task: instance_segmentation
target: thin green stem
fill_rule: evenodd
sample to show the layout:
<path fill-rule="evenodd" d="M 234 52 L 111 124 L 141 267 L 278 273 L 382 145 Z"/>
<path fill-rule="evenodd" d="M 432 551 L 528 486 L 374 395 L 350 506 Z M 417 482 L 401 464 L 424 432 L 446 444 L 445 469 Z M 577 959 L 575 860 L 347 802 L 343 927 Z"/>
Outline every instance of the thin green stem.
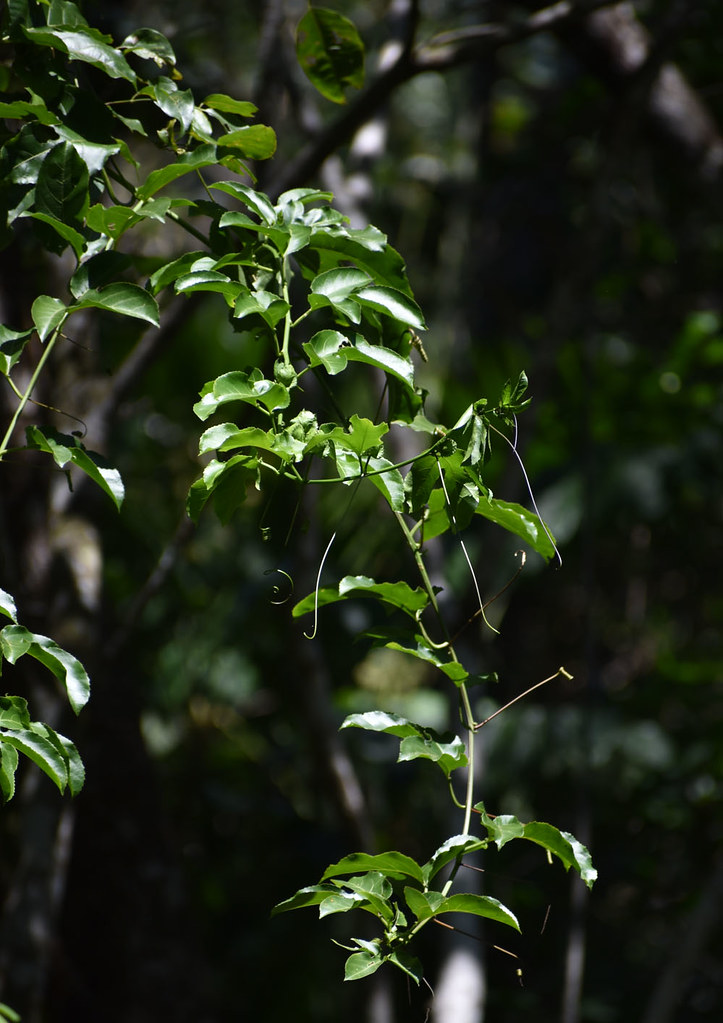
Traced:
<path fill-rule="evenodd" d="M 20 397 L 17 407 L 3 438 L 0 442 L 0 461 L 7 452 L 10 439 L 16 427 L 18 421 L 34 389 L 58 337 L 65 318 L 56 328 L 46 345 L 25 391 Z"/>
<path fill-rule="evenodd" d="M 466 793 L 464 807 L 464 820 L 462 834 L 469 835 L 474 797 L 475 724 L 466 684 L 462 683 L 458 686 L 463 712 L 464 724 L 467 734 L 467 755 L 468 759 Z M 397 520 L 413 553 L 422 582 L 439 623 L 452 659 L 455 663 L 460 663 L 453 646 L 438 604 L 436 593 L 429 577 L 423 557 L 421 546 L 415 539 L 401 513 L 395 512 Z M 455 870 L 443 889 L 444 895 L 448 892 L 454 878 Z"/>
<path fill-rule="evenodd" d="M 288 265 L 285 257 L 282 263 L 282 295 L 283 299 L 289 308 L 284 318 L 284 329 L 281 353 L 285 367 L 291 365 L 289 354 L 290 337 L 292 324 L 291 317 L 289 295 L 289 286 L 287 269 Z"/>

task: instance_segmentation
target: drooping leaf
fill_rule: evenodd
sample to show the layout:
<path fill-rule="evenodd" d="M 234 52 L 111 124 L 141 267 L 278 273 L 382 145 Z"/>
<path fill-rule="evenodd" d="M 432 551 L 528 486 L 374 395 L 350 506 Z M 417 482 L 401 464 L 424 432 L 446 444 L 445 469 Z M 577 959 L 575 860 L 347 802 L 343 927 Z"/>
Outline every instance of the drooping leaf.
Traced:
<path fill-rule="evenodd" d="M 149 28 L 139 28 L 124 39 L 119 48 L 125 52 L 131 52 L 144 59 L 150 59 L 160 67 L 164 65 L 175 66 L 176 60 L 174 52 L 167 38 L 159 31 Z"/>
<path fill-rule="evenodd" d="M 495 498 L 487 497 L 479 501 L 476 512 L 501 526 L 508 531 L 522 538 L 538 553 L 542 555 L 546 560 L 550 560 L 555 554 L 555 548 L 548 534 L 543 527 L 541 520 L 533 513 L 518 504 L 506 502 Z"/>
<path fill-rule="evenodd" d="M 78 260 L 80 260 L 86 244 L 86 239 L 79 231 L 55 217 L 43 212 L 33 212 L 27 215 L 37 222 L 47 225 L 53 230 L 58 237 L 46 233 L 42 233 L 42 239 L 46 247 L 54 253 L 59 254 L 65 250 L 67 243 L 71 246 Z"/>
<path fill-rule="evenodd" d="M 271 911 L 271 916 L 301 908 L 306 908 L 320 904 L 331 895 L 339 891 L 334 884 L 323 884 L 308 886 L 299 890 L 292 896 L 274 906 Z"/>
<path fill-rule="evenodd" d="M 211 187 L 225 192 L 240 200 L 246 207 L 256 213 L 262 222 L 272 226 L 276 221 L 276 212 L 273 205 L 268 197 L 262 193 L 234 181 L 214 182 Z"/>
<path fill-rule="evenodd" d="M 7 376 L 19 359 L 28 341 L 33 334 L 33 330 L 15 331 L 0 324 L 0 372 Z"/>
<path fill-rule="evenodd" d="M 512 839 L 521 838 L 534 842 L 559 858 L 566 869 L 575 868 L 589 889 L 597 878 L 597 871 L 593 866 L 589 851 L 571 834 L 560 831 L 550 824 L 536 821 L 525 824 L 512 815 L 488 816 L 483 803 L 479 803 L 475 808 L 480 814 L 482 824 L 499 849 Z"/>
<path fill-rule="evenodd" d="M 374 309 L 387 315 L 402 323 L 418 330 L 425 330 L 426 326 L 421 311 L 416 303 L 409 297 L 403 293 L 393 288 L 377 285 L 370 285 L 355 291 L 355 298 L 362 306 Z"/>
<path fill-rule="evenodd" d="M 15 774 L 17 770 L 19 760 L 17 751 L 14 746 L 2 742 L 2 734 L 0 731 L 0 796 L 4 804 L 14 797 L 15 789 Z"/>
<path fill-rule="evenodd" d="M 344 980 L 349 981 L 357 980 L 370 975 L 377 971 L 384 962 L 384 957 L 378 952 L 359 951 L 361 952 L 354 953 L 346 960 Z"/>
<path fill-rule="evenodd" d="M 492 897 L 472 894 L 457 894 L 445 897 L 442 893 L 433 891 L 421 892 L 414 888 L 406 887 L 403 892 L 408 905 L 420 922 L 448 912 L 468 913 L 508 925 L 520 932 L 520 927 L 517 918 L 508 908 Z"/>
<path fill-rule="evenodd" d="M 30 718 L 27 701 L 23 698 L 16 696 L 4 696 L 0 698 L 0 727 L 15 729 L 23 729 L 30 727 Z"/>
<path fill-rule="evenodd" d="M 34 425 L 26 428 L 26 435 L 29 447 L 45 451 L 52 455 L 57 465 L 62 468 L 69 462 L 76 466 L 90 478 L 108 495 L 119 511 L 125 494 L 124 486 L 118 470 L 105 464 L 105 460 L 99 455 L 84 448 L 76 437 L 60 433 L 47 428 L 44 432 Z"/>
<path fill-rule="evenodd" d="M 193 409 L 198 418 L 205 420 L 219 408 L 228 402 L 241 401 L 254 405 L 261 404 L 270 411 L 288 407 L 290 400 L 289 390 L 277 382 L 266 379 L 259 368 L 255 367 L 247 371 L 231 371 L 207 383 L 202 390 L 200 401 L 195 404 Z"/>
<path fill-rule="evenodd" d="M 37 212 L 44 213 L 58 220 L 62 223 L 79 220 L 88 201 L 89 172 L 86 165 L 69 142 L 62 142 L 47 155 L 40 168 L 36 185 L 35 198 Z"/>
<path fill-rule="evenodd" d="M 83 27 L 59 29 L 55 28 L 33 28 L 23 26 L 23 31 L 31 43 L 57 49 L 67 54 L 70 59 L 88 63 L 103 71 L 111 78 L 122 78 L 135 85 L 136 76 L 119 50 L 109 45 L 111 39 L 95 29 Z"/>
<path fill-rule="evenodd" d="M 13 596 L 3 589 L 0 588 L 0 612 L 17 624 L 17 609 Z"/>
<path fill-rule="evenodd" d="M 412 589 L 406 582 L 401 581 L 394 583 L 378 583 L 369 577 L 361 576 L 347 576 L 342 579 L 337 589 L 322 590 L 319 594 L 319 606 L 323 603 L 330 603 L 358 596 L 376 597 L 391 606 L 403 611 L 415 620 L 429 602 L 429 595 L 421 588 Z M 309 594 L 292 609 L 292 616 L 297 617 L 314 610 L 315 603 L 314 594 Z"/>
<path fill-rule="evenodd" d="M 241 101 L 224 94 L 213 93 L 209 95 L 202 101 L 202 105 L 221 112 L 235 114 L 247 118 L 251 117 L 257 112 L 258 108 L 252 103 L 248 101 Z"/>
<path fill-rule="evenodd" d="M 69 311 L 61 300 L 47 295 L 42 295 L 34 300 L 31 309 L 31 316 L 39 337 L 42 342 L 61 325 Z"/>
<path fill-rule="evenodd" d="M 277 144 L 275 132 L 271 127 L 259 124 L 242 127 L 218 137 L 216 141 L 219 147 L 226 147 L 234 150 L 245 159 L 254 160 L 264 160 L 270 158 L 275 153 Z"/>
<path fill-rule="evenodd" d="M 56 785 L 62 794 L 66 787 L 68 782 L 68 773 L 65 759 L 54 744 L 48 738 L 29 729 L 7 729 L 0 727 L 0 742 L 11 746 L 26 756 L 38 766 Z"/>
<path fill-rule="evenodd" d="M 468 853 L 487 848 L 487 840 L 477 838 L 468 834 L 452 836 L 438 848 L 430 859 L 423 867 L 425 884 L 429 884 L 432 879 L 450 862 L 459 858 Z"/>
<path fill-rule="evenodd" d="M 302 68 L 313 84 L 322 95 L 336 103 L 345 103 L 345 87 L 361 88 L 364 78 L 364 47 L 354 24 L 347 18 L 335 11 L 311 6 L 298 25 L 296 42 L 297 56 Z"/>
<path fill-rule="evenodd" d="M 172 182 L 185 175 L 199 169 L 216 163 L 216 148 L 214 144 L 204 143 L 191 151 L 180 156 L 173 162 L 160 169 L 151 172 L 144 183 L 136 190 L 136 199 L 147 199 Z"/>
<path fill-rule="evenodd" d="M 353 853 L 346 856 L 336 863 L 330 865 L 324 872 L 322 879 L 322 883 L 330 878 L 371 871 L 376 871 L 391 879 L 412 878 L 419 883 L 423 883 L 422 869 L 419 864 L 408 856 L 397 851 L 390 851 L 378 854 Z"/>
<path fill-rule="evenodd" d="M 117 282 L 98 290 L 90 289 L 83 294 L 76 304 L 75 309 L 92 307 L 143 320 L 154 326 L 159 327 L 159 311 L 157 302 L 149 292 L 137 285 L 125 282 Z"/>

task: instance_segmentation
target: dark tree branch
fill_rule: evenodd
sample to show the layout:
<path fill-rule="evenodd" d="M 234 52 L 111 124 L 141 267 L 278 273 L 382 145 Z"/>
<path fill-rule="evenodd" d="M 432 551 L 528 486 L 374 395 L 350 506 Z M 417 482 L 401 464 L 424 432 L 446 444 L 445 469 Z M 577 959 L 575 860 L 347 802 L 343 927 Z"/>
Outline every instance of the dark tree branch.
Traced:
<path fill-rule="evenodd" d="M 307 181 L 317 172 L 326 159 L 351 140 L 358 129 L 373 118 L 388 101 L 394 90 L 401 84 L 417 75 L 432 71 L 445 71 L 493 53 L 500 48 L 523 40 L 537 33 L 550 30 L 569 21 L 577 20 L 595 10 L 612 4 L 615 0 L 594 0 L 584 3 L 575 3 L 565 0 L 535 12 L 518 23 L 507 25 L 485 25 L 472 27 L 457 33 L 448 33 L 434 37 L 429 43 L 415 47 L 414 42 L 418 16 L 418 4 L 415 0 L 410 5 L 404 46 L 395 62 L 383 70 L 364 92 L 352 101 L 341 116 L 329 125 L 300 152 L 296 158 L 289 161 L 267 182 L 266 191 L 274 198 L 287 189 Z"/>

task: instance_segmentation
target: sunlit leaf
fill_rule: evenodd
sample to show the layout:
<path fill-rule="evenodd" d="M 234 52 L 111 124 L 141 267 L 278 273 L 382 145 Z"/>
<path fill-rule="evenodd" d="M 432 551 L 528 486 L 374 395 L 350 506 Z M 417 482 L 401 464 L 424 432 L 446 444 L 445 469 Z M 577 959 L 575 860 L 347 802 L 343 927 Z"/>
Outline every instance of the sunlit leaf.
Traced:
<path fill-rule="evenodd" d="M 371 871 L 377 871 L 387 877 L 394 879 L 410 877 L 417 881 L 421 884 L 423 880 L 422 869 L 418 863 L 406 855 L 395 850 L 378 854 L 356 853 L 349 854 L 336 863 L 330 865 L 323 873 L 322 882 L 328 879 L 345 875 Z"/>
<path fill-rule="evenodd" d="M 105 287 L 99 290 L 90 289 L 84 293 L 74 308 L 76 309 L 92 307 L 143 320 L 154 326 L 159 327 L 159 311 L 157 302 L 149 292 L 137 285 L 131 283 L 119 282 Z"/>
<path fill-rule="evenodd" d="M 485 517 L 526 541 L 534 550 L 548 560 L 554 556 L 555 552 L 554 546 L 537 515 L 529 511 L 519 504 L 511 503 L 494 498 L 487 497 L 480 500 L 476 508 L 476 513 Z"/>
<path fill-rule="evenodd" d="M 118 470 L 105 464 L 105 460 L 99 455 L 84 448 L 76 437 L 59 433 L 48 428 L 43 431 L 33 425 L 26 429 L 28 445 L 36 449 L 45 451 L 52 455 L 57 465 L 62 468 L 69 462 L 76 466 L 90 478 L 108 495 L 119 511 L 125 494 L 124 486 Z"/>

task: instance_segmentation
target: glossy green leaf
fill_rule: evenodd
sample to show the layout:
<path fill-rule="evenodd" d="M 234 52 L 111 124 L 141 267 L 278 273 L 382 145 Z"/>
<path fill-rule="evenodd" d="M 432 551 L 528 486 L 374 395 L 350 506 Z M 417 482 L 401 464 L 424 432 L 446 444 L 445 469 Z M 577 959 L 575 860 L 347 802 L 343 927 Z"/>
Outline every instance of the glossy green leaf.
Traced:
<path fill-rule="evenodd" d="M 252 160 L 262 160 L 270 158 L 275 153 L 277 142 L 274 130 L 266 125 L 251 125 L 242 127 L 218 137 L 216 141 L 219 146 L 235 149 L 244 158 Z"/>
<path fill-rule="evenodd" d="M 355 892 L 337 891 L 334 894 L 330 895 L 319 904 L 319 914 L 320 918 L 331 915 L 347 912 L 352 909 L 356 908 L 360 908 L 360 904 L 365 901 L 364 896 Z"/>
<path fill-rule="evenodd" d="M 353 22 L 335 11 L 311 6 L 298 25 L 296 41 L 297 57 L 302 68 L 312 83 L 321 94 L 335 103 L 345 103 L 345 91 L 346 87 L 361 88 L 364 80 L 364 46 Z"/>
<path fill-rule="evenodd" d="M 467 765 L 468 760 L 464 743 L 459 736 L 448 735 L 439 735 L 431 729 L 425 729 L 423 734 L 411 736 L 401 741 L 398 762 L 404 762 L 422 758 L 436 762 L 448 779 L 453 770 Z"/>
<path fill-rule="evenodd" d="M 137 189 L 136 194 L 137 199 L 147 199 L 172 182 L 187 174 L 216 163 L 216 146 L 210 143 L 204 143 L 193 150 L 180 156 L 172 163 L 150 173 L 144 183 Z"/>
<path fill-rule="evenodd" d="M 187 132 L 191 124 L 195 105 L 192 92 L 188 90 L 180 90 L 175 81 L 167 77 L 161 76 L 158 80 L 140 90 L 140 95 L 146 95 L 152 98 L 160 109 L 170 118 L 178 121 L 182 133 Z"/>
<path fill-rule="evenodd" d="M 15 331 L 0 324 L 0 372 L 7 376 L 18 361 L 27 343 L 33 334 L 33 330 Z"/>
<path fill-rule="evenodd" d="M 365 951 L 361 951 L 350 955 L 346 962 L 344 980 L 349 981 L 358 980 L 375 973 L 384 962 L 384 959 L 379 952 L 373 953 Z"/>
<path fill-rule="evenodd" d="M 392 510 L 396 512 L 403 512 L 405 503 L 404 482 L 399 470 L 392 467 L 392 463 L 386 458 L 378 456 L 373 456 L 365 460 L 365 470 L 371 483 L 381 492 Z"/>
<path fill-rule="evenodd" d="M 424 880 L 426 885 L 449 863 L 471 852 L 478 851 L 487 847 L 488 842 L 469 835 L 457 835 L 451 837 L 438 848 L 428 862 L 423 866 Z"/>
<path fill-rule="evenodd" d="M 11 746 L 26 756 L 38 766 L 56 785 L 62 793 L 68 784 L 68 773 L 65 759 L 54 743 L 44 736 L 30 729 L 7 729 L 0 727 L 0 742 Z"/>
<path fill-rule="evenodd" d="M 231 371 L 207 383 L 201 391 L 201 400 L 194 405 L 193 409 L 198 418 L 205 420 L 219 408 L 231 401 L 242 401 L 253 405 L 262 404 L 270 411 L 288 407 L 290 401 L 289 390 L 282 385 L 265 378 L 257 367 L 247 371 Z"/>
<path fill-rule="evenodd" d="M 30 726 L 30 719 L 27 701 L 23 698 L 16 696 L 0 696 L 0 727 L 15 729 L 24 729 Z"/>
<path fill-rule="evenodd" d="M 214 182 L 210 187 L 220 190 L 240 200 L 248 209 L 257 214 L 261 221 L 268 225 L 276 223 L 276 212 L 269 198 L 263 194 L 237 182 L 232 181 Z"/>
<path fill-rule="evenodd" d="M 305 887 L 296 892 L 293 896 L 275 905 L 271 911 L 271 916 L 297 909 L 309 907 L 320 904 L 331 895 L 336 893 L 339 889 L 333 884 L 320 884 Z"/>
<path fill-rule="evenodd" d="M 84 448 L 76 437 L 59 433 L 48 428 L 44 432 L 35 426 L 31 426 L 26 429 L 28 446 L 51 454 L 58 466 L 62 468 L 69 462 L 76 466 L 90 478 L 108 495 L 119 511 L 125 495 L 124 486 L 118 470 L 105 464 L 105 460 L 99 455 Z"/>
<path fill-rule="evenodd" d="M 534 842 L 559 858 L 567 870 L 573 866 L 590 889 L 597 878 L 597 871 L 593 866 L 589 851 L 572 835 L 544 822 L 532 822 L 524 824 L 512 815 L 489 816 L 486 811 L 484 805 L 480 803 L 474 808 L 480 813 L 481 823 L 499 849 L 514 838 L 521 838 Z"/>
<path fill-rule="evenodd" d="M 45 737 L 56 749 L 65 762 L 67 782 L 70 794 L 74 796 L 82 789 L 85 779 L 85 769 L 76 747 L 70 740 L 56 732 L 46 724 L 37 722 L 32 725 L 34 732 Z"/>
<path fill-rule="evenodd" d="M 121 78 L 135 84 L 136 76 L 121 53 L 110 45 L 110 38 L 93 29 L 82 28 L 52 29 L 23 27 L 23 31 L 30 42 L 37 45 L 55 48 L 67 54 L 70 59 L 88 63 L 103 71 L 111 78 Z"/>
<path fill-rule="evenodd" d="M 289 304 L 272 293 L 268 292 L 250 292 L 245 288 L 237 299 L 234 306 L 234 318 L 241 319 L 250 315 L 259 315 L 272 329 L 285 317 L 289 310 Z"/>
<path fill-rule="evenodd" d="M 51 151 L 41 165 L 36 185 L 35 198 L 37 212 L 44 213 L 62 222 L 78 220 L 88 202 L 89 173 L 86 165 L 69 142 L 62 142 Z"/>
<path fill-rule="evenodd" d="M 3 589 L 0 588 L 0 613 L 11 619 L 15 623 L 17 624 L 17 609 L 13 596 Z"/>
<path fill-rule="evenodd" d="M 377 285 L 370 285 L 355 292 L 355 298 L 362 306 L 370 308 L 390 316 L 399 322 L 419 330 L 425 330 L 426 326 L 421 311 L 416 303 L 404 293 L 393 288 Z"/>
<path fill-rule="evenodd" d="M 25 627 L 15 624 L 3 628 L 0 632 L 0 653 L 10 664 L 14 664 L 20 656 L 24 655 L 30 648 L 33 642 L 33 634 Z"/>
<path fill-rule="evenodd" d="M 42 236 L 47 248 L 58 255 L 63 252 L 66 246 L 63 242 L 71 246 L 78 260 L 80 260 L 86 244 L 86 240 L 82 234 L 74 228 L 53 216 L 40 212 L 34 212 L 27 215 L 36 221 L 48 225 L 64 242 L 54 241 L 46 235 Z"/>
<path fill-rule="evenodd" d="M 219 293 L 223 295 L 229 307 L 232 308 L 240 293 L 246 289 L 240 284 L 229 279 L 227 275 L 211 270 L 195 271 L 178 277 L 174 284 L 174 290 L 178 293 L 190 293 L 202 291 Z"/>
<path fill-rule="evenodd" d="M 221 112 L 234 114 L 247 118 L 252 117 L 258 110 L 257 106 L 250 102 L 238 100 L 224 94 L 213 93 L 209 95 L 202 101 L 202 105 Z"/>
<path fill-rule="evenodd" d="M 421 922 L 449 912 L 468 913 L 502 923 L 512 927 L 519 932 L 520 928 L 517 918 L 508 908 L 492 897 L 472 894 L 457 894 L 445 897 L 441 892 L 422 892 L 406 886 L 404 893 L 407 903 L 417 919 Z"/>
<path fill-rule="evenodd" d="M 159 313 L 158 304 L 151 294 L 139 286 L 131 283 L 119 282 L 105 287 L 99 290 L 90 289 L 84 293 L 76 305 L 75 309 L 86 308 L 95 308 L 142 320 L 154 326 L 159 327 Z"/>
<path fill-rule="evenodd" d="M 43 341 L 61 325 L 69 311 L 63 302 L 51 296 L 41 295 L 33 303 L 31 309 L 31 316 L 41 341 Z"/>
<path fill-rule="evenodd" d="M 58 121 L 58 116 L 50 112 L 39 97 L 34 97 L 33 101 L 18 100 L 11 102 L 0 102 L 0 118 L 23 120 L 27 118 L 35 118 L 41 123 L 47 125 L 55 125 Z"/>
<path fill-rule="evenodd" d="M 309 304 L 312 309 L 320 308 L 324 306 L 331 306 L 348 318 L 351 322 L 360 323 L 361 311 L 360 305 L 355 299 L 356 292 L 365 285 L 369 283 L 369 277 L 365 272 L 354 268 L 343 267 L 336 269 L 329 270 L 316 276 L 312 282 L 309 297 Z"/>
<path fill-rule="evenodd" d="M 336 426 L 326 434 L 327 439 L 337 446 L 361 456 L 370 451 L 376 453 L 381 445 L 381 439 L 389 430 L 387 423 L 375 424 L 368 419 L 359 416 L 355 413 L 350 417 L 348 430 Z"/>
<path fill-rule="evenodd" d="M 422 869 L 414 860 L 402 853 L 395 851 L 391 851 L 378 854 L 356 853 L 349 854 L 336 863 L 332 864 L 325 870 L 321 880 L 323 882 L 330 878 L 371 871 L 378 872 L 389 878 L 398 879 L 409 877 L 421 883 L 423 882 Z"/>
<path fill-rule="evenodd" d="M 380 345 L 371 345 L 361 334 L 355 334 L 353 340 L 336 330 L 321 330 L 303 345 L 312 366 L 323 365 L 330 375 L 335 375 L 344 370 L 348 361 L 363 363 L 382 370 L 392 375 L 409 387 L 414 387 L 414 368 L 411 361 L 400 356 L 395 352 Z"/>
<path fill-rule="evenodd" d="M 402 610 L 411 617 L 415 619 L 429 603 L 429 595 L 421 588 L 412 589 L 406 582 L 401 581 L 394 583 L 378 583 L 369 577 L 361 576 L 347 576 L 342 579 L 336 591 L 332 589 L 320 591 L 319 602 L 321 606 L 321 593 L 325 594 L 324 604 L 359 596 L 368 596 L 375 597 L 395 608 Z M 314 594 L 310 594 L 293 608 L 292 614 L 295 618 L 314 610 Z"/>
<path fill-rule="evenodd" d="M 553 543 L 544 528 L 540 519 L 534 514 L 518 504 L 506 502 L 493 498 L 488 497 L 479 501 L 476 512 L 526 541 L 534 550 L 548 560 L 554 556 L 555 550 Z"/>
<path fill-rule="evenodd" d="M 176 62 L 175 54 L 167 38 L 160 32 L 151 28 L 141 28 L 126 37 L 120 45 L 120 49 L 125 52 L 131 52 L 142 59 L 150 59 L 160 67 L 164 65 L 174 66 Z"/>
<path fill-rule="evenodd" d="M 7 744 L 2 741 L 2 733 L 0 730 L 0 796 L 4 804 L 14 797 L 15 789 L 15 776 L 17 769 L 19 760 L 17 751 L 14 746 Z M 11 1019 L 14 1017 L 8 1016 L 7 1018 Z M 0 1019 L 2 1015 L 0 1012 Z"/>

